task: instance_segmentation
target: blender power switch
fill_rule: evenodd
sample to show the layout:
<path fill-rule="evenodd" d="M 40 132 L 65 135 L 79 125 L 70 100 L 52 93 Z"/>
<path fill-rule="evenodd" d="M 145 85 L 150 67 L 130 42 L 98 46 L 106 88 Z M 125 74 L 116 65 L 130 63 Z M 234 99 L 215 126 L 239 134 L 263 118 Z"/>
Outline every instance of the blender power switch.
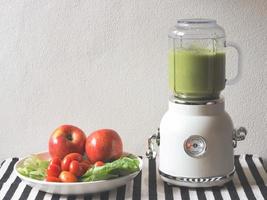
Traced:
<path fill-rule="evenodd" d="M 202 155 L 206 152 L 207 147 L 205 139 L 203 137 L 195 135 L 191 136 L 185 140 L 184 145 L 184 149 L 187 154 L 192 157 L 198 157 Z"/>

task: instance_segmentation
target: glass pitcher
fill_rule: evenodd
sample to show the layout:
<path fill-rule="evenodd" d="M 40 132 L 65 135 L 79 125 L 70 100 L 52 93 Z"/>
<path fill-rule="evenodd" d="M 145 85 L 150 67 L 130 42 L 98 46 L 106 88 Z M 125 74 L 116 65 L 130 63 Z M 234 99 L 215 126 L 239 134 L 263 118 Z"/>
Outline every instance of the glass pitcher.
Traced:
<path fill-rule="evenodd" d="M 168 35 L 169 39 L 169 50 L 168 54 L 169 60 L 169 82 L 170 88 L 175 97 L 185 100 L 211 100 L 219 98 L 220 92 L 225 88 L 225 84 L 232 84 L 238 81 L 240 77 L 241 55 L 240 48 L 235 44 L 231 42 L 226 42 L 224 29 L 217 24 L 215 20 L 205 19 L 181 19 L 183 20 L 178 20 L 176 26 L 172 28 Z M 238 56 L 238 68 L 236 76 L 232 79 L 226 81 L 225 74 L 225 50 L 227 46 L 233 47 L 237 50 Z"/>

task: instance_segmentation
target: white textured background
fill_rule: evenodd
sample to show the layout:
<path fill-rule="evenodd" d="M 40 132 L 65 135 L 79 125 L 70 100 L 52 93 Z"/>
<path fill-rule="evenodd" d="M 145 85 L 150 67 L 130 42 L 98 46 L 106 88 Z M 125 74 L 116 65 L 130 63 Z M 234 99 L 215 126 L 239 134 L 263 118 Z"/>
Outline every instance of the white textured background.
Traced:
<path fill-rule="evenodd" d="M 228 111 L 232 117 L 236 127 L 241 125 L 248 128 L 248 136 L 246 140 L 238 145 L 237 153 L 256 153 L 267 159 L 267 117 L 266 113 L 267 73 L 267 1 L 263 0 L 222 1 L 206 0 L 201 1 L 191 0 L 160 1 L 122 0 L 105 1 L 65 0 L 46 1 L 38 0 L 18 0 L 6 1 L 2 0 L 0 5 L 0 160 L 12 156 L 20 156 L 47 149 L 47 143 L 50 133 L 58 126 L 65 123 L 77 125 L 87 133 L 103 127 L 112 128 L 118 131 L 123 139 L 126 150 L 140 154 L 145 152 L 148 136 L 156 131 L 163 114 L 166 110 L 168 101 L 167 68 L 167 35 L 169 27 L 173 26 L 178 18 L 204 17 L 217 19 L 218 23 L 225 28 L 227 38 L 240 44 L 243 54 L 243 78 L 237 85 L 227 87 L 224 92 Z M 235 71 L 235 61 L 232 55 L 227 63 L 228 74 Z"/>

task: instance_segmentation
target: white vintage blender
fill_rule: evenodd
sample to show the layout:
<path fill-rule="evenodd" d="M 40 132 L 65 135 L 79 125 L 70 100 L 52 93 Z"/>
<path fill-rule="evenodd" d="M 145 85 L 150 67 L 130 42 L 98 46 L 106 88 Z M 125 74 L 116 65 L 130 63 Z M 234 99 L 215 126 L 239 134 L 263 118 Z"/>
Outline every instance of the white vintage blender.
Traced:
<path fill-rule="evenodd" d="M 151 136 L 148 141 L 148 145 L 147 157 L 151 159 L 156 157 L 155 144 L 159 145 L 159 173 L 162 179 L 168 183 L 181 186 L 196 187 L 206 187 L 224 184 L 230 180 L 235 172 L 233 148 L 236 147 L 237 141 L 244 140 L 246 135 L 246 130 L 242 127 L 236 130 L 233 126 L 232 120 L 225 110 L 225 101 L 220 95 L 226 84 L 232 84 L 237 82 L 240 77 L 241 57 L 240 50 L 234 43 L 226 42 L 224 29 L 217 24 L 215 20 L 203 19 L 183 19 L 177 21 L 177 24 L 169 31 L 169 50 L 168 54 L 169 60 L 169 83 L 171 91 L 171 96 L 169 100 L 169 108 L 161 120 L 159 132 Z M 228 46 L 236 49 L 238 54 L 238 71 L 234 79 L 229 80 L 225 78 L 225 50 Z"/>

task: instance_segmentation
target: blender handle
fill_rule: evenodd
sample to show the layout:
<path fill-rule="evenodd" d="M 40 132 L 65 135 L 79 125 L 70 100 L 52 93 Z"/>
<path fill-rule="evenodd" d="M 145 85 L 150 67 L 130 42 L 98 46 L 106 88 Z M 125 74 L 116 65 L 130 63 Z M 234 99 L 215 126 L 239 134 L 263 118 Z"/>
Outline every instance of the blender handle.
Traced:
<path fill-rule="evenodd" d="M 243 127 L 239 127 L 241 128 L 235 129 L 233 131 L 233 139 L 232 137 L 233 141 L 233 147 L 236 148 L 237 146 L 237 142 L 244 140 L 245 140 L 245 139 L 247 135 L 247 130 Z"/>
<path fill-rule="evenodd" d="M 160 131 L 159 128 L 157 133 L 150 136 L 148 140 L 148 150 L 146 152 L 146 157 L 149 159 L 155 159 L 157 154 L 155 148 L 155 143 L 158 147 L 160 144 Z"/>
<path fill-rule="evenodd" d="M 242 55 L 241 48 L 234 42 L 229 41 L 227 42 L 226 43 L 226 47 L 231 47 L 235 49 L 237 51 L 238 55 L 238 60 L 237 73 L 235 77 L 231 79 L 226 79 L 226 85 L 232 85 L 236 83 L 240 80 L 242 72 Z"/>

